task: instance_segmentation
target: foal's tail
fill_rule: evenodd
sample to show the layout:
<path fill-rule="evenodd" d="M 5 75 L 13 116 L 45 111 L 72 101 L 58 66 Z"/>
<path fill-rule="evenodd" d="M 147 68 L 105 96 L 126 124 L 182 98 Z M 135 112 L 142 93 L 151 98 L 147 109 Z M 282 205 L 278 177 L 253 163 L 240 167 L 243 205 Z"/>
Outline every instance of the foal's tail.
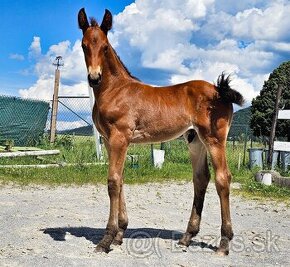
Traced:
<path fill-rule="evenodd" d="M 234 103 L 240 106 L 242 106 L 243 105 L 245 101 L 243 96 L 238 92 L 230 87 L 230 76 L 229 74 L 226 78 L 224 73 L 222 73 L 218 78 L 216 87 L 219 93 L 219 95 L 222 100 L 223 101 L 227 103 Z"/>

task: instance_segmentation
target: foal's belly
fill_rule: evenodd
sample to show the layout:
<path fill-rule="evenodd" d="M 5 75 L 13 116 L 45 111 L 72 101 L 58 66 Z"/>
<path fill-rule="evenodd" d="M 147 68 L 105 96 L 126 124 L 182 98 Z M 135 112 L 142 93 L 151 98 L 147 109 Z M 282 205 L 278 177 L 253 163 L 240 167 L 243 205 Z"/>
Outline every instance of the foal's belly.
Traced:
<path fill-rule="evenodd" d="M 133 136 L 131 140 L 131 143 L 156 143 L 168 141 L 175 139 L 179 137 L 184 134 L 187 130 L 195 128 L 190 124 L 186 124 L 188 125 L 184 125 L 181 127 L 168 128 L 160 129 L 153 129 L 149 128 L 145 129 L 140 129 L 136 130 L 133 132 Z"/>

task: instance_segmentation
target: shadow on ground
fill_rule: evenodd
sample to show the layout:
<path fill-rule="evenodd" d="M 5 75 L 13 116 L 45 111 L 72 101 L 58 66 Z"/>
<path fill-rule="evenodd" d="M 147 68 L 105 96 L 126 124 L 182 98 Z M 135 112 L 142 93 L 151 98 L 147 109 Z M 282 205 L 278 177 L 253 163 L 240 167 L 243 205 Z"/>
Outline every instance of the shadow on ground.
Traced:
<path fill-rule="evenodd" d="M 45 234 L 49 235 L 56 241 L 66 241 L 65 237 L 67 233 L 69 233 L 74 236 L 79 237 L 83 237 L 90 241 L 95 245 L 99 243 L 105 233 L 105 228 L 76 227 L 67 227 L 61 228 L 53 228 L 39 229 Z M 176 241 L 180 239 L 182 235 L 182 233 L 178 231 L 162 229 L 148 228 L 130 228 L 126 230 L 124 238 L 127 239 L 150 239 L 158 238 L 166 240 L 171 240 Z M 201 241 L 201 242 L 196 241 L 192 240 L 190 246 L 196 247 L 207 248 L 216 251 L 218 247 L 206 243 Z"/>

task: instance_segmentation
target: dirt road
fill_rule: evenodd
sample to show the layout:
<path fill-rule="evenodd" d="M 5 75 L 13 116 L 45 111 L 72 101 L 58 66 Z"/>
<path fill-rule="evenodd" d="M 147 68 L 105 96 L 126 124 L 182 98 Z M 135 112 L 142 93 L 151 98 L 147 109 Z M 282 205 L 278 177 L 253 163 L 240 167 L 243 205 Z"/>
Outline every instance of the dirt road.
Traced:
<path fill-rule="evenodd" d="M 235 235 L 231 246 L 230 255 L 226 257 L 220 257 L 215 255 L 214 251 L 220 236 L 220 209 L 217 195 L 213 184 L 210 185 L 206 197 L 201 230 L 187 249 L 177 247 L 177 240 L 186 227 L 192 204 L 192 185 L 188 183 L 181 184 L 165 184 L 129 185 L 125 187 L 129 217 L 129 227 L 122 247 L 116 247 L 108 254 L 94 254 L 94 247 L 103 235 L 108 215 L 108 208 L 109 202 L 105 185 L 77 187 L 59 187 L 55 188 L 35 187 L 22 188 L 9 186 L 0 186 L 0 266 L 276 266 L 290 266 L 290 209 L 286 205 L 267 202 L 250 201 L 237 196 L 231 195 L 232 216 Z"/>

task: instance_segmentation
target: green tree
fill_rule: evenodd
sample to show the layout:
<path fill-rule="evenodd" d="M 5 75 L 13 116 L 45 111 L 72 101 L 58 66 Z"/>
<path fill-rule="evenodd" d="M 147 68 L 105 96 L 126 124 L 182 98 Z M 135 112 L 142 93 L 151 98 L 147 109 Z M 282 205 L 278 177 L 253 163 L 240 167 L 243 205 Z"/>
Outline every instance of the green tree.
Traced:
<path fill-rule="evenodd" d="M 273 118 L 274 114 L 274 109 L 277 90 L 279 84 L 283 84 L 283 89 L 280 104 L 280 108 L 286 109 L 290 109 L 290 61 L 283 63 L 270 74 L 268 81 L 265 81 L 262 89 L 259 96 L 258 96 L 252 101 L 250 126 L 255 136 L 264 136 L 269 137 Z M 286 137 L 289 142 L 290 140 L 290 120 L 278 120 L 276 130 L 276 136 L 282 137 Z"/>

